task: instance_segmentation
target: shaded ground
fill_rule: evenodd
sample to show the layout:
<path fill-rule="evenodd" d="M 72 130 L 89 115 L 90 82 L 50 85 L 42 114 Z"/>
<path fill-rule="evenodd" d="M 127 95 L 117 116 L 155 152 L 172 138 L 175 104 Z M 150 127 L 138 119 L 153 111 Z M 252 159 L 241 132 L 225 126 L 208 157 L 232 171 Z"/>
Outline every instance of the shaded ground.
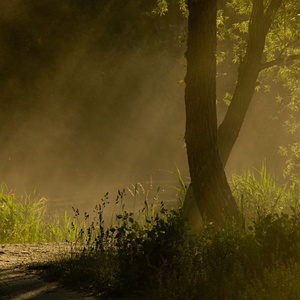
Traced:
<path fill-rule="evenodd" d="M 56 282 L 46 282 L 39 277 L 37 272 L 27 267 L 29 263 L 46 261 L 54 258 L 59 255 L 63 255 L 68 250 L 70 251 L 69 245 L 64 243 L 56 244 L 49 244 L 43 243 L 41 244 L 16 244 L 0 245 L 0 299 L 19 300 L 31 299 L 42 300 L 53 299 L 57 300 L 62 299 L 75 299 L 91 300 L 96 298 L 91 296 L 73 291 L 68 290 L 62 287 Z"/>

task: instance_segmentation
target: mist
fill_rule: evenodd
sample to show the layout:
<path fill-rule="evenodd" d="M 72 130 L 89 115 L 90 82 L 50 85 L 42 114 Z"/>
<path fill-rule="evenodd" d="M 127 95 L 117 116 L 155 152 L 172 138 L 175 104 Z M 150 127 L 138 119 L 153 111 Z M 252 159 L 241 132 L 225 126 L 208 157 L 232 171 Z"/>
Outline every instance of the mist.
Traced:
<path fill-rule="evenodd" d="M 184 77 L 184 61 L 179 42 L 176 50 L 164 48 L 162 36 L 156 35 L 158 43 L 151 43 L 146 37 L 128 36 L 128 31 L 114 32 L 112 17 L 104 17 L 101 9 L 98 15 L 94 15 L 89 11 L 85 13 L 92 18 L 88 20 L 80 16 L 75 24 L 69 25 L 60 18 L 76 15 L 72 6 L 53 9 L 47 17 L 50 23 L 43 25 L 41 20 L 49 7 L 45 4 L 22 4 L 17 1 L 3 7 L 6 11 L 1 22 L 8 26 L 2 30 L 2 38 L 6 43 L 3 51 L 8 59 L 3 63 L 1 91 L 2 123 L 2 146 L 0 151 L 1 169 L 1 180 L 18 193 L 35 191 L 53 201 L 58 200 L 72 202 L 98 198 L 108 191 L 112 192 L 138 182 L 148 183 L 172 187 L 176 181 L 175 163 L 187 170 L 183 137 L 184 131 L 184 107 L 183 98 L 184 86 L 177 82 Z M 24 29 L 23 24 L 30 26 L 30 30 Z M 54 24 L 59 17 L 61 24 Z M 14 43 L 20 43 L 18 50 Z"/>
<path fill-rule="evenodd" d="M 0 85 L 1 121 L 0 180 L 18 194 L 35 192 L 48 198 L 50 203 L 87 206 L 107 192 L 113 192 L 139 182 L 155 188 L 161 186 L 162 200 L 175 199 L 176 191 L 172 188 L 177 185 L 176 170 L 177 164 L 188 184 L 188 171 L 184 137 L 185 116 L 184 101 L 184 85 L 180 84 L 185 75 L 184 43 L 180 43 L 180 37 L 185 31 L 185 21 L 177 10 L 171 10 L 165 18 L 149 15 L 152 3 L 145 7 L 140 4 L 119 5 L 113 1 L 94 2 L 70 1 L 15 1 L 0 3 L 1 38 Z M 272 107 L 266 95 L 255 98 L 227 167 L 227 174 L 261 164 L 264 158 L 277 159 L 276 149 L 279 139 L 274 140 L 274 124 L 271 119 Z M 236 79 L 234 75 L 224 75 L 218 86 L 218 96 Z M 226 108 L 221 102 L 219 106 L 219 119 L 225 114 Z M 265 124 L 267 118 L 267 130 L 263 132 L 261 124 Z M 266 110 L 269 116 L 263 115 Z"/>

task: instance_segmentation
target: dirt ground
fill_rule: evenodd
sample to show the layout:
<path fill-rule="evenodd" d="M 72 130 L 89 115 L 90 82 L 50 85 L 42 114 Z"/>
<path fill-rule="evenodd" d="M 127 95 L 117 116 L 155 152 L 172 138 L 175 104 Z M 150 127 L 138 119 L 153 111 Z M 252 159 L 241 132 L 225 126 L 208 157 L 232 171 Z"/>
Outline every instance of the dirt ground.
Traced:
<path fill-rule="evenodd" d="M 74 291 L 68 290 L 60 286 L 58 282 L 47 282 L 43 280 L 38 276 L 37 272 L 28 268 L 28 263 L 40 262 L 55 258 L 59 255 L 63 255 L 66 251 L 70 251 L 70 245 L 65 243 L 52 244 L 42 243 L 37 244 L 6 244 L 0 245 L 0 300 L 26 300 L 24 299 L 44 300 L 52 299 L 59 300 L 67 299 L 80 300 L 78 299 L 88 300 L 97 299 L 89 295 L 79 293 Z"/>

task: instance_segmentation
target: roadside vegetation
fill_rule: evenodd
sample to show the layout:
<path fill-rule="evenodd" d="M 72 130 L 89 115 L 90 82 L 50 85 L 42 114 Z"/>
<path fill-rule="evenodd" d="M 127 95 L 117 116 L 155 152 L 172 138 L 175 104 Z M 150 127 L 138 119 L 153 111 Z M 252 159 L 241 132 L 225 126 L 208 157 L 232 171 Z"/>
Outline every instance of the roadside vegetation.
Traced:
<path fill-rule="evenodd" d="M 76 233 L 74 230 L 74 222 L 72 225 L 72 218 L 65 213 L 62 217 L 57 215 L 50 217 L 47 214 L 47 200 L 43 197 L 38 197 L 33 194 L 33 195 L 26 194 L 18 198 L 15 193 L 11 191 L 3 184 L 0 188 L 0 244 L 9 243 L 24 243 L 47 242 L 57 242 L 74 241 L 76 237 Z"/>
<path fill-rule="evenodd" d="M 129 189 L 119 191 L 114 203 L 113 217 L 109 222 L 104 218 L 105 210 L 110 201 L 108 193 L 99 202 L 91 215 L 75 209 L 73 217 L 64 217 L 61 222 L 53 220 L 48 224 L 45 220 L 45 200 L 32 201 L 26 196 L 23 201 L 18 201 L 13 193 L 1 192 L 0 242 L 70 241 L 70 252 L 60 259 L 35 267 L 45 269 L 44 275 L 51 280 L 59 280 L 70 286 L 85 289 L 103 298 L 108 297 L 114 298 L 123 297 L 139 299 L 216 299 L 300 299 L 300 231 L 299 188 L 298 181 L 292 181 L 284 185 L 278 185 L 263 165 L 261 169 L 240 175 L 233 175 L 231 181 L 233 193 L 238 201 L 243 224 L 228 222 L 217 228 L 211 223 L 206 223 L 198 230 L 191 229 L 183 218 L 180 208 L 167 209 L 164 203 L 159 201 L 159 191 L 148 191 L 141 185 L 136 185 Z M 133 197 L 137 203 L 135 211 L 127 211 L 125 203 L 126 197 Z M 179 196 L 184 189 L 183 180 L 179 177 L 180 187 L 177 191 Z"/>

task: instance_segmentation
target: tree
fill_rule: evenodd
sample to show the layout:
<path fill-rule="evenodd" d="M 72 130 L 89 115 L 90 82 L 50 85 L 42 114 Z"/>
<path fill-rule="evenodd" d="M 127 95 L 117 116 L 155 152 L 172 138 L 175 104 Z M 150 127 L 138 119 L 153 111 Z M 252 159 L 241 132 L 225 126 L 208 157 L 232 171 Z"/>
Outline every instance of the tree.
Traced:
<path fill-rule="evenodd" d="M 191 109 L 186 111 L 187 117 L 187 126 L 186 141 L 192 186 L 189 187 L 184 207 L 187 215 L 197 219 L 197 206 L 202 216 L 206 215 L 210 220 L 219 220 L 220 208 L 230 207 L 229 211 L 234 215 L 235 205 L 228 195 L 224 197 L 219 195 L 218 199 L 211 199 L 206 193 L 213 195 L 217 191 L 211 191 L 210 180 L 210 175 L 215 170 L 216 174 L 220 174 L 218 160 L 215 154 L 218 151 L 224 168 L 232 149 L 237 139 L 245 117 L 255 91 L 258 87 L 258 78 L 266 69 L 283 66 L 300 58 L 299 49 L 299 18 L 300 4 L 294 0 L 285 1 L 279 0 L 272 0 L 268 1 L 262 0 L 232 0 L 227 2 L 228 7 L 232 8 L 238 15 L 243 16 L 242 20 L 235 24 L 229 31 L 234 40 L 234 61 L 239 63 L 237 81 L 230 104 L 224 119 L 218 129 L 217 138 L 217 145 L 212 142 L 207 144 L 207 148 L 198 146 L 210 140 L 204 138 L 201 127 L 211 130 L 211 124 L 202 122 L 196 126 L 196 118 L 191 121 L 187 114 L 192 114 L 193 108 L 195 114 L 199 112 L 198 119 L 206 113 L 208 118 L 215 117 L 212 108 L 204 104 L 201 111 L 198 111 L 196 106 L 191 105 Z M 203 20 L 206 14 L 200 16 L 198 10 L 209 9 L 203 5 L 202 1 L 188 1 L 189 22 L 188 49 L 187 53 L 200 50 L 195 47 L 193 50 L 191 31 L 196 30 L 200 35 L 201 29 L 193 19 L 195 14 Z M 187 74 L 186 105 L 197 85 L 202 88 L 206 85 L 212 85 L 207 82 L 189 82 L 189 77 L 196 73 L 196 68 L 200 68 L 212 71 L 212 66 L 208 67 L 204 62 L 195 58 L 194 62 L 187 54 L 187 70 L 191 74 Z M 197 155 L 202 168 L 196 167 Z M 195 86 L 189 92 L 188 84 Z M 240 34 L 234 34 L 233 28 L 237 29 Z M 212 140 L 215 141 L 214 133 L 210 132 Z M 180 6 L 185 9 L 183 1 L 180 1 Z M 202 32 L 202 44 L 206 37 Z M 193 65 L 194 69 L 191 73 L 189 65 Z M 217 159 L 212 164 L 210 158 Z M 221 187 L 226 187 L 220 180 Z M 193 123 L 195 127 L 190 126 L 189 122 Z M 286 79 L 291 77 L 280 76 Z M 211 202 L 208 208 L 207 201 Z M 210 17 L 211 27 L 213 22 Z M 193 136 L 189 131 L 194 132 Z M 294 66 L 298 67 L 296 62 Z M 160 3 L 166 2 L 161 0 Z M 271 76 L 275 75 L 270 72 Z M 211 151 L 210 155 L 206 154 Z M 195 133 L 198 129 L 199 133 Z"/>
<path fill-rule="evenodd" d="M 282 26 L 289 26 L 292 30 L 299 29 L 295 23 L 298 9 L 295 1 L 291 1 L 283 7 L 282 0 L 272 0 L 268 2 L 261 0 L 253 0 L 251 5 L 250 1 L 230 1 L 231 5 L 245 14 L 251 9 L 250 17 L 248 22 L 247 39 L 241 43 L 239 40 L 239 47 L 236 46 L 237 52 L 239 56 L 235 60 L 239 60 L 238 75 L 237 81 L 230 104 L 223 121 L 218 129 L 218 147 L 221 160 L 225 169 L 228 158 L 237 139 L 250 104 L 258 84 L 259 75 L 264 76 L 263 71 L 273 67 L 280 68 L 292 62 L 296 62 L 294 66 L 290 66 L 289 70 L 294 68 L 298 69 L 299 47 L 295 47 L 297 36 L 296 34 L 288 36 L 286 32 L 283 33 Z M 195 198 L 198 202 L 196 193 L 193 195 L 195 187 L 190 185 L 185 203 L 185 210 L 187 215 L 191 218 L 193 223 L 198 216 L 195 212 Z M 240 31 L 243 32 L 245 20 L 242 20 L 240 24 Z M 280 13 L 279 21 L 274 22 L 280 8 L 283 10 Z M 288 76 L 284 79 L 288 82 L 292 78 Z M 292 96 L 291 103 L 295 103 Z M 293 88 L 292 92 L 298 91 Z M 275 78 L 274 73 L 270 73 Z M 276 36 L 277 40 L 273 38 Z M 280 21 L 285 24 L 279 23 Z"/>

